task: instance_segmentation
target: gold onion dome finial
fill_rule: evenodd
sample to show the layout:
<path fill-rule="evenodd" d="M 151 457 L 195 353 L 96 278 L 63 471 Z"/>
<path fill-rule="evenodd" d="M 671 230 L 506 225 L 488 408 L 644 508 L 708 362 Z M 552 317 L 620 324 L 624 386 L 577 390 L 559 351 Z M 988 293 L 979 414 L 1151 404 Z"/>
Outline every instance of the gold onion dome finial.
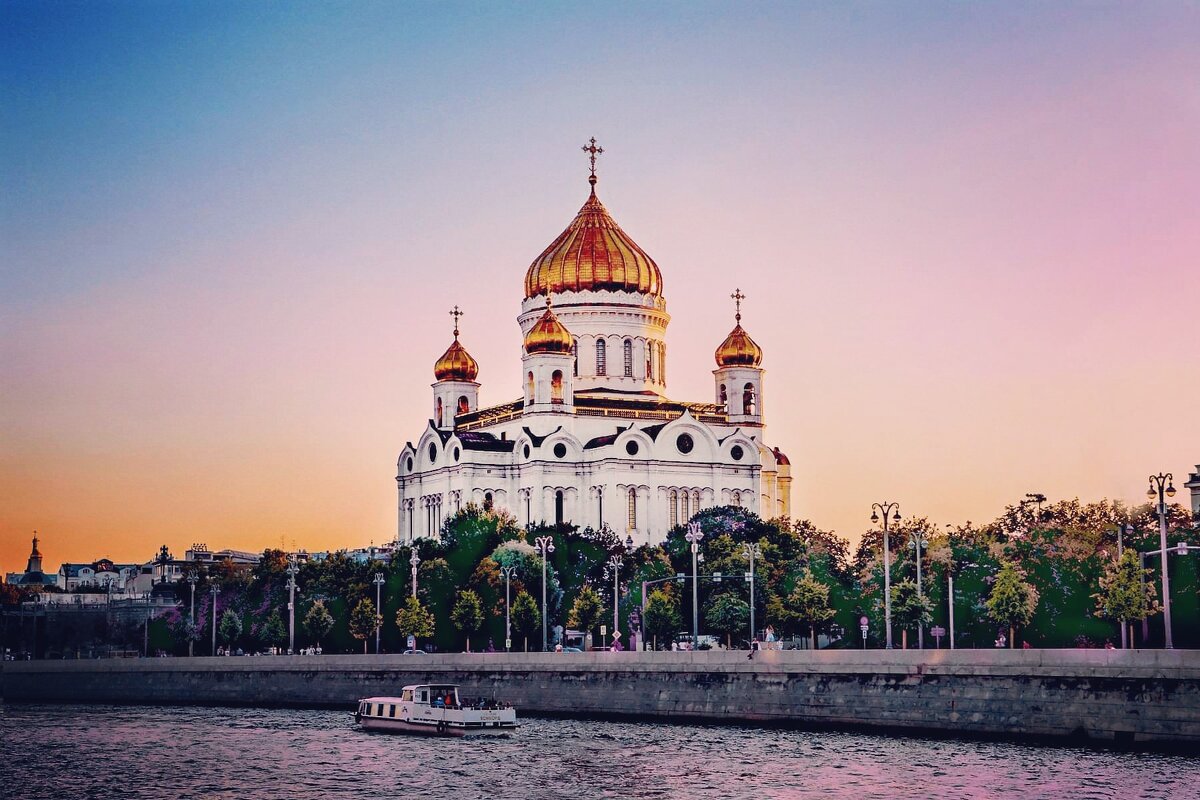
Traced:
<path fill-rule="evenodd" d="M 545 311 L 524 338 L 524 348 L 528 354 L 540 353 L 571 354 L 574 348 L 572 335 L 553 313 L 551 300 L 547 295 L 547 303 Z"/>
<path fill-rule="evenodd" d="M 635 292 L 657 296 L 662 296 L 662 275 L 657 265 L 617 224 L 596 196 L 595 157 L 604 152 L 593 137 L 582 149 L 589 154 L 590 166 L 589 182 L 592 188 L 589 197 L 569 226 L 555 239 L 529 267 L 525 278 L 525 295 L 527 299 L 552 292 L 605 290 Z"/>
<path fill-rule="evenodd" d="M 459 342 L 459 332 L 458 320 L 463 314 L 456 305 L 450 313 L 454 320 L 454 341 L 445 352 L 435 363 L 434 368 L 435 376 L 438 381 L 459 381 L 474 382 L 478 374 L 478 364 Z"/>
<path fill-rule="evenodd" d="M 717 349 L 715 353 L 715 357 L 718 367 L 740 366 L 757 367 L 761 364 L 763 351 L 746 332 L 741 325 L 740 303 L 746 297 L 738 288 L 731 296 L 736 302 L 735 327 Z"/>

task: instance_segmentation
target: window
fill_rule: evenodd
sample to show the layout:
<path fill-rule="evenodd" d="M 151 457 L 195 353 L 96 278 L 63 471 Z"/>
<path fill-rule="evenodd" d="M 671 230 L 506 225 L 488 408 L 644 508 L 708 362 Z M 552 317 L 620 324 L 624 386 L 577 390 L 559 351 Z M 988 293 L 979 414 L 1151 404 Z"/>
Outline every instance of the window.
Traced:
<path fill-rule="evenodd" d="M 602 339 L 596 340 L 596 374 L 599 376 L 606 376 L 606 342 Z"/>
<path fill-rule="evenodd" d="M 699 513 L 700 509 L 701 509 L 700 494 L 699 490 L 697 490 L 692 493 L 692 497 L 693 503 L 692 502 L 693 513 Z"/>
<path fill-rule="evenodd" d="M 527 525 L 532 523 L 531 514 L 531 494 L 527 491 L 525 495 L 525 516 Z"/>
<path fill-rule="evenodd" d="M 669 496 L 669 526 L 674 529 L 679 523 L 678 491 L 672 489 Z"/>
<path fill-rule="evenodd" d="M 434 464 L 436 462 L 437 452 L 435 443 L 430 443 L 428 450 L 428 455 L 430 464 Z"/>
<path fill-rule="evenodd" d="M 639 452 L 639 444 L 635 441 L 629 441 L 626 445 L 626 450 L 628 455 L 632 456 L 636 456 Z"/>
<path fill-rule="evenodd" d="M 658 344 L 659 358 L 659 369 L 658 374 L 659 382 L 665 384 L 666 380 L 666 368 L 665 347 L 665 343 L 661 342 Z"/>
<path fill-rule="evenodd" d="M 436 399 L 435 406 L 435 423 L 437 427 L 441 427 L 443 423 L 443 402 L 440 397 Z"/>
<path fill-rule="evenodd" d="M 535 384 L 533 372 L 529 372 L 527 376 L 526 387 L 526 392 L 529 404 L 534 402 Z"/>
<path fill-rule="evenodd" d="M 627 526 L 629 530 L 635 530 L 637 522 L 637 501 L 636 488 L 631 487 L 628 491 Z"/>
<path fill-rule="evenodd" d="M 465 414 L 469 412 L 470 409 L 468 397 L 464 396 L 459 396 L 457 403 L 457 414 Z"/>
<path fill-rule="evenodd" d="M 552 373 L 551 384 L 551 404 L 561 404 L 564 402 L 563 397 L 563 374 L 560 370 L 556 370 Z"/>
<path fill-rule="evenodd" d="M 683 522 L 686 523 L 690 520 L 689 503 L 689 496 L 687 490 L 681 491 L 680 500 L 680 516 Z"/>
<path fill-rule="evenodd" d="M 731 495 L 731 501 L 733 506 L 737 507 L 741 507 L 741 496 L 740 492 L 734 491 Z"/>
<path fill-rule="evenodd" d="M 573 376 L 579 376 L 579 361 L 578 356 L 579 350 L 578 339 L 573 336 L 573 352 L 574 356 L 573 365 Z"/>
<path fill-rule="evenodd" d="M 564 494 L 562 490 L 557 490 L 555 494 L 555 521 L 557 525 L 562 525 L 564 521 Z"/>
<path fill-rule="evenodd" d="M 728 394 L 726 385 L 722 384 L 719 391 L 719 404 L 722 411 L 728 411 Z"/>
<path fill-rule="evenodd" d="M 566 445 L 560 442 L 554 446 L 553 451 L 555 456 L 560 459 L 564 458 L 567 454 L 567 450 Z"/>
<path fill-rule="evenodd" d="M 388 705 L 389 712 L 388 716 L 392 718 L 396 717 L 396 707 L 393 703 Z"/>
<path fill-rule="evenodd" d="M 604 498 L 603 496 L 604 492 L 603 487 L 597 487 L 598 509 L 598 516 L 599 522 L 598 527 L 603 529 L 604 523 Z"/>
<path fill-rule="evenodd" d="M 756 399 L 753 384 L 747 383 L 744 388 L 743 397 L 743 414 L 748 415 L 755 415 Z"/>
<path fill-rule="evenodd" d="M 743 448 L 739 445 L 734 445 L 730 451 L 730 455 L 732 459 L 736 461 L 740 461 L 744 456 L 744 452 Z"/>
<path fill-rule="evenodd" d="M 647 342 L 646 353 L 646 366 L 645 375 L 648 380 L 653 380 L 654 369 L 653 368 L 653 357 L 655 346 L 655 342 Z"/>
<path fill-rule="evenodd" d="M 491 492 L 487 492 L 484 496 L 484 501 L 483 506 L 485 511 L 490 511 L 493 507 L 493 496 Z"/>
<path fill-rule="evenodd" d="M 690 434 L 682 433 L 677 438 L 677 448 L 679 452 L 686 455 L 692 451 L 694 447 L 694 441 Z"/>
<path fill-rule="evenodd" d="M 631 340 L 627 339 L 623 342 L 624 362 L 624 377 L 633 377 L 633 345 Z"/>

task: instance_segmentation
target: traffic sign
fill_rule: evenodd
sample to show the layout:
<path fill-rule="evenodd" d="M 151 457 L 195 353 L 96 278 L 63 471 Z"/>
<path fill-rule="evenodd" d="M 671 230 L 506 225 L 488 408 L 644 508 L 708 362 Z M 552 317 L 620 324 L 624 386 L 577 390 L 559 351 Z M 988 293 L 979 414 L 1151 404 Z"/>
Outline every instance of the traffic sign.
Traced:
<path fill-rule="evenodd" d="M 869 620 L 867 616 L 863 616 L 861 617 L 860 618 L 860 626 L 866 626 L 869 624 Z"/>
<path fill-rule="evenodd" d="M 606 636 L 607 634 L 607 626 L 605 625 L 601 625 L 600 628 L 602 636 Z"/>
<path fill-rule="evenodd" d="M 407 645 L 408 649 L 415 649 L 416 641 L 415 636 L 409 635 L 407 638 Z"/>
<path fill-rule="evenodd" d="M 938 626 L 933 626 L 930 631 L 931 635 L 938 637 L 945 636 L 946 632 L 945 628 Z"/>
<path fill-rule="evenodd" d="M 507 639 L 506 640 L 506 645 L 505 643 L 506 650 L 511 650 L 512 646 L 512 642 L 511 638 Z"/>

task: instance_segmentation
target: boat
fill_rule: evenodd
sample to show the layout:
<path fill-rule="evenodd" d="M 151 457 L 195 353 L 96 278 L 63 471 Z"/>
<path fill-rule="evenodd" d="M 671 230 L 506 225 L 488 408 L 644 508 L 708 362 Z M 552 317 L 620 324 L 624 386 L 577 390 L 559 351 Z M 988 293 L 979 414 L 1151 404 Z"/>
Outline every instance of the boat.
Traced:
<path fill-rule="evenodd" d="M 405 685 L 399 697 L 373 697 L 360 699 L 355 716 L 356 723 L 368 730 L 441 736 L 502 735 L 513 733 L 517 728 L 516 710 L 511 705 L 484 699 L 464 702 L 459 695 L 459 687 L 451 684 Z"/>

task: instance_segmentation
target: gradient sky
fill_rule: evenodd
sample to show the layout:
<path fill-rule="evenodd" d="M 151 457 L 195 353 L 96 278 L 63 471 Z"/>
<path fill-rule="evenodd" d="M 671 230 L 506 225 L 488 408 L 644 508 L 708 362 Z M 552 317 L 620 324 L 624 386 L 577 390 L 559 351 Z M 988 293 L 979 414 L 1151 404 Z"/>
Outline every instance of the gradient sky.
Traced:
<path fill-rule="evenodd" d="M 46 560 L 148 560 L 158 546 L 335 548 L 389 540 L 395 532 L 395 455 L 430 416 L 432 363 L 450 341 L 449 307 L 463 307 L 463 342 L 480 363 L 484 405 L 520 396 L 518 308 L 525 268 L 570 220 L 588 193 L 582 144 L 592 135 L 602 144 L 600 196 L 619 222 L 661 265 L 669 313 L 669 395 L 710 402 L 712 353 L 732 325 L 730 291 L 746 291 L 745 326 L 765 350 L 768 438 L 792 457 L 794 514 L 858 540 L 875 500 L 900 500 L 902 511 L 948 522 L 989 520 L 1031 490 L 1060 498 L 1141 500 L 1149 472 L 1187 473 L 1200 458 L 1200 46 L 1198 3 L 1083 3 L 530 5 L 516 11 L 493 4 L 39 3 L 0 3 L 0 570 L 22 569 L 31 530 L 41 530 Z"/>

